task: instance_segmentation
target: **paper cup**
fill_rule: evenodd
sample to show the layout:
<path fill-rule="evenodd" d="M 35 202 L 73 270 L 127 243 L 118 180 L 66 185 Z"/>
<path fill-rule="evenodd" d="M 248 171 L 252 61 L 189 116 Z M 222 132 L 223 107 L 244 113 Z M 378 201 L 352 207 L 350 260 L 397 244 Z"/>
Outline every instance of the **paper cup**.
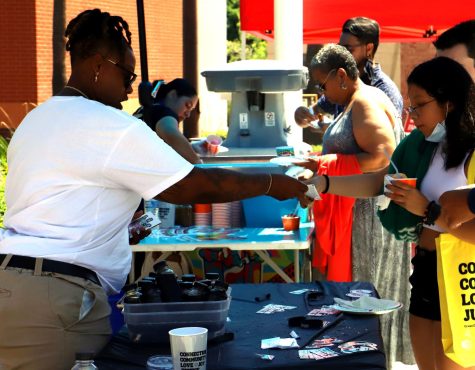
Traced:
<path fill-rule="evenodd" d="M 200 327 L 186 327 L 169 330 L 169 332 L 173 362 L 173 370 L 184 370 L 191 369 L 206 370 L 207 340 L 208 329 Z"/>
<path fill-rule="evenodd" d="M 405 183 L 406 184 L 410 185 L 410 186 L 415 188 L 416 186 L 417 178 L 393 178 L 392 182 L 393 181 L 396 181 Z"/>
<path fill-rule="evenodd" d="M 216 154 L 219 152 L 219 148 L 221 145 L 223 141 L 221 137 L 216 135 L 209 135 L 206 139 L 206 145 L 208 152 L 212 154 Z"/>
<path fill-rule="evenodd" d="M 401 176 L 405 176 L 402 174 L 400 175 L 401 177 L 395 177 L 395 173 L 390 175 L 385 175 L 384 180 L 384 191 L 387 192 L 391 193 L 391 192 L 387 187 L 388 184 L 395 181 L 400 181 L 405 183 L 415 188 L 417 182 L 417 178 L 411 178 L 403 177 Z"/>
<path fill-rule="evenodd" d="M 291 215 L 286 215 L 282 216 L 282 221 L 284 230 L 289 231 L 298 230 L 300 225 L 300 218 L 299 216 Z"/>

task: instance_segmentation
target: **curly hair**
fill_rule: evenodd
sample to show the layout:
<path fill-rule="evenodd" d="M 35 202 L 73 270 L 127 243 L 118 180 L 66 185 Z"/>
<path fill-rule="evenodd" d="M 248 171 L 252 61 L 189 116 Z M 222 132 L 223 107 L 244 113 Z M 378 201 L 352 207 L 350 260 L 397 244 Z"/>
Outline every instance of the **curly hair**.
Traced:
<path fill-rule="evenodd" d="M 475 88 L 471 77 L 465 69 L 458 63 L 449 58 L 443 57 L 439 57 L 417 65 L 407 78 L 407 83 L 416 85 L 423 89 L 441 105 L 449 103 L 453 104 L 453 109 L 448 113 L 445 121 L 446 131 L 446 139 L 443 149 L 445 164 L 446 169 L 457 167 L 463 162 L 466 156 L 475 146 Z"/>
<path fill-rule="evenodd" d="M 359 74 L 356 62 L 352 55 L 345 47 L 335 44 L 327 44 L 321 48 L 318 52 L 312 59 L 310 66 L 311 69 L 320 69 L 327 73 L 333 69 L 343 68 L 346 72 L 349 78 L 353 80 L 357 79 Z"/>
<path fill-rule="evenodd" d="M 99 9 L 85 10 L 70 21 L 65 31 L 65 37 L 68 39 L 66 43 L 66 50 L 70 51 L 72 64 L 81 59 L 85 59 L 97 53 L 105 55 L 115 51 L 122 58 L 127 49 L 131 49 L 131 34 L 127 23 L 121 16 L 112 16 L 107 12 L 103 12 Z"/>

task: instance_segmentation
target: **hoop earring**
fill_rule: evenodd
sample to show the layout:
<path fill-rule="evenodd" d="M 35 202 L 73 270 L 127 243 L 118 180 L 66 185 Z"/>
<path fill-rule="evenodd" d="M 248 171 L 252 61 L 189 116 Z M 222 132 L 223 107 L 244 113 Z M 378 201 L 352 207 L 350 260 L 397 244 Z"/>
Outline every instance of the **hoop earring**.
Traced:
<path fill-rule="evenodd" d="M 96 72 L 94 78 L 94 82 L 97 83 L 98 79 L 99 72 Z"/>

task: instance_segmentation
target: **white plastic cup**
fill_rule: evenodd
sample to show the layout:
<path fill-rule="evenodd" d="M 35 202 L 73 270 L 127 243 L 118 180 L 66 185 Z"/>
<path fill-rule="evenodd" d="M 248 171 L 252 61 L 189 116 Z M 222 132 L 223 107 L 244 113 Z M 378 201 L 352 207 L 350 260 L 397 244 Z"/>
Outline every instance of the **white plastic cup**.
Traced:
<path fill-rule="evenodd" d="M 173 360 L 173 370 L 186 370 L 192 368 L 202 370 L 206 370 L 207 340 L 208 329 L 200 327 L 186 327 L 169 330 L 171 348 L 171 352 Z"/>

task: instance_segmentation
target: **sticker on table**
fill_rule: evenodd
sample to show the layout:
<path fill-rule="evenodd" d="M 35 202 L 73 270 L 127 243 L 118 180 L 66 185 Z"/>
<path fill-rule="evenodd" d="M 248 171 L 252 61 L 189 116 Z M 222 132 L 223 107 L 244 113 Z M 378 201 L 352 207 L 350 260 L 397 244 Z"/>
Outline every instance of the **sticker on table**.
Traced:
<path fill-rule="evenodd" d="M 265 306 L 255 313 L 264 314 L 272 314 L 278 312 L 283 312 L 287 310 L 295 309 L 297 307 L 295 306 L 289 306 L 273 304 L 269 304 Z"/>
<path fill-rule="evenodd" d="M 340 353 L 337 352 L 329 348 L 325 347 L 323 348 L 314 349 L 306 350 L 299 350 L 299 355 L 300 359 L 312 359 L 316 360 L 334 357 L 340 356 Z"/>
<path fill-rule="evenodd" d="M 314 340 L 314 341 L 305 347 L 306 348 L 310 348 L 314 349 L 317 348 L 330 347 L 336 344 L 340 343 L 344 342 L 343 341 L 334 337 L 322 337 L 324 338 Z"/>
<path fill-rule="evenodd" d="M 275 348 L 284 349 L 299 348 L 299 346 L 295 338 L 287 338 L 273 337 L 275 338 L 262 339 L 261 342 L 261 349 L 268 349 Z"/>
<path fill-rule="evenodd" d="M 338 347 L 341 351 L 343 353 L 350 353 L 363 352 L 377 350 L 377 344 L 369 342 L 361 341 L 352 341 L 339 345 Z"/>
<path fill-rule="evenodd" d="M 299 339 L 300 338 L 299 334 L 298 334 L 294 331 L 293 330 L 290 332 L 290 336 L 295 339 Z"/>
<path fill-rule="evenodd" d="M 305 288 L 307 289 L 302 289 L 296 290 L 289 292 L 291 294 L 300 295 L 308 291 L 310 291 L 310 289 L 309 289 Z"/>
<path fill-rule="evenodd" d="M 331 306 L 325 306 L 325 305 L 320 308 L 314 309 L 310 311 L 307 315 L 310 316 L 318 316 L 316 317 L 323 316 L 339 314 L 341 312 Z"/>
<path fill-rule="evenodd" d="M 274 355 L 266 354 L 262 354 L 256 353 L 256 356 L 262 359 L 262 360 L 271 361 L 276 357 Z"/>

